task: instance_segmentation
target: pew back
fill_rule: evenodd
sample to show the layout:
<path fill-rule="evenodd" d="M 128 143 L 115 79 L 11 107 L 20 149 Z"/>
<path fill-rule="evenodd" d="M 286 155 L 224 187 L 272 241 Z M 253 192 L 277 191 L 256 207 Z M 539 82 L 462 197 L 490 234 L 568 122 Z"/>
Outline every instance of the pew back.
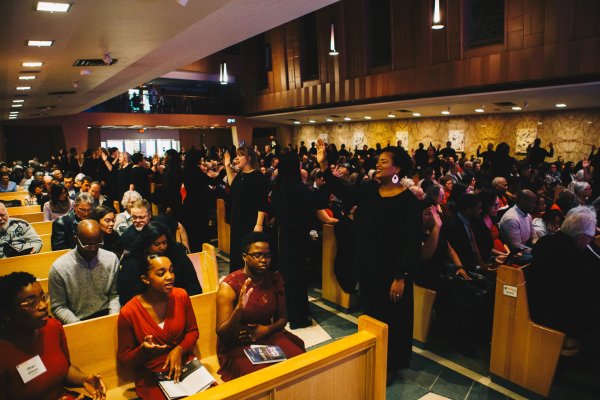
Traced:
<path fill-rule="evenodd" d="M 23 271 L 31 273 L 39 279 L 47 278 L 51 266 L 56 259 L 70 251 L 71 250 L 61 250 L 14 257 L 2 259 L 0 259 L 0 275 L 3 275 L 18 271 Z"/>
<path fill-rule="evenodd" d="M 42 222 L 34 222 L 30 224 L 34 229 L 38 235 L 52 234 L 52 221 L 44 221 Z"/>
<path fill-rule="evenodd" d="M 497 277 L 498 281 L 496 286 L 490 369 L 491 375 L 502 378 L 545 397 L 549 395 L 563 343 L 565 337 L 564 333 L 539 325 L 533 322 L 530 317 L 525 279 L 522 269 L 505 266 L 500 266 L 497 271 Z"/>
<path fill-rule="evenodd" d="M 40 253 L 52 252 L 51 241 L 51 234 L 41 234 L 39 236 L 42 241 L 42 247 L 40 251 Z"/>
<path fill-rule="evenodd" d="M 43 222 L 44 220 L 44 216 L 42 212 L 30 212 L 32 213 L 20 214 L 16 214 L 10 213 L 10 217 L 24 220 L 30 223 L 39 222 Z M 39 206 L 34 206 L 32 207 L 37 207 L 38 211 L 39 210 Z M 26 207 L 30 207 L 32 206 L 28 206 Z"/>
<path fill-rule="evenodd" d="M 188 256 L 192 262 L 197 275 L 203 290 L 203 292 L 216 291 L 218 286 L 218 268 L 215 254 L 216 252 L 214 246 L 204 243 L 202 252 L 188 254 Z"/>
<path fill-rule="evenodd" d="M 11 207 L 9 208 L 9 212 L 10 216 L 12 216 L 26 214 L 36 213 L 41 211 L 41 209 L 39 205 L 34 205 L 30 206 L 25 206 Z"/>
<path fill-rule="evenodd" d="M 11 200 L 18 200 L 22 201 L 23 200 L 28 196 L 28 192 L 26 191 L 17 191 L 15 192 L 0 192 L 0 200 L 4 201 Z M 11 207 L 11 209 L 13 208 L 15 207 Z"/>

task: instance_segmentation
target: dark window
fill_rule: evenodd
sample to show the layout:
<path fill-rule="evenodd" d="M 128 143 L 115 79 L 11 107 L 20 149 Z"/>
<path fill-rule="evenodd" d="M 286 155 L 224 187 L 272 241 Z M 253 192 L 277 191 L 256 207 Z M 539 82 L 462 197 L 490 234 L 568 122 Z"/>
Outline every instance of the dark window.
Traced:
<path fill-rule="evenodd" d="M 300 45 L 301 75 L 303 83 L 304 81 L 319 80 L 319 68 L 318 51 L 317 32 L 316 15 L 314 12 L 303 16 L 300 20 Z"/>
<path fill-rule="evenodd" d="M 367 20 L 367 48 L 370 54 L 369 61 L 369 65 L 373 67 L 390 64 L 392 55 L 391 34 L 391 9 L 390 0 L 368 0 L 366 4 L 368 17 Z"/>
<path fill-rule="evenodd" d="M 467 23 L 467 44 L 469 48 L 495 44 L 503 43 L 504 39 L 504 21 L 505 7 L 504 0 L 466 0 L 465 14 Z"/>

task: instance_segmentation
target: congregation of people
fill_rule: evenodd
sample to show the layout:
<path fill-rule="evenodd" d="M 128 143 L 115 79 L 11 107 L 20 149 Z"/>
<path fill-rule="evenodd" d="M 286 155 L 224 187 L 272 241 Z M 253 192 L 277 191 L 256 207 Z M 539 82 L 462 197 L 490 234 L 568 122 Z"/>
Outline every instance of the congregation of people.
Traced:
<path fill-rule="evenodd" d="M 221 147 L 166 151 L 163 157 L 101 148 L 80 153 L 73 148 L 41 163 L 37 159 L 0 164 L 0 192 L 28 191 L 22 205 L 36 206 L 52 224 L 51 250 L 68 250 L 50 266 L 47 294 L 31 274 L 19 271 L 0 278 L 0 399 L 37 399 L 78 398 L 65 387 L 83 387 L 93 398 L 105 398 L 106 388 L 99 375 L 71 365 L 63 325 L 118 313 L 118 363 L 134 369 L 136 393 L 142 399 L 164 399 L 154 374 L 161 372 L 178 382 L 184 364 L 194 357 L 192 351 L 199 335 L 190 297 L 203 292 L 189 254 L 197 252 L 214 237 L 217 198 L 225 199 L 231 232 L 229 274 L 219 284 L 216 300 L 219 373 L 224 382 L 266 367 L 250 363 L 243 349 L 252 344 L 281 346 L 289 359 L 306 351 L 303 341 L 291 331 L 313 325 L 309 304 L 309 267 L 324 224 L 334 224 L 338 245 L 336 276 L 346 291 L 358 294 L 362 312 L 389 324 L 387 382 L 391 383 L 412 361 L 413 283 L 437 291 L 435 309 L 458 351 L 473 357 L 476 345 L 490 343 L 494 305 L 495 270 L 504 263 L 525 268 L 531 316 L 535 322 L 565 332 L 571 346 L 584 355 L 598 355 L 598 320 L 586 311 L 600 305 L 594 286 L 600 276 L 600 248 L 593 241 L 598 234 L 597 211 L 600 206 L 600 152 L 594 146 L 586 159 L 566 162 L 555 156 L 552 143 L 545 148 L 537 138 L 520 161 L 511 155 L 508 143 L 491 144 L 469 156 L 452 148 L 420 143 L 415 151 L 402 148 L 402 143 L 348 148 L 319 140 L 310 144 Z M 10 204 L 0 203 L 0 258 L 41 252 L 42 241 L 30 223 L 10 216 Z M 34 376 L 23 375 L 22 368 L 42 363 L 46 371 Z"/>

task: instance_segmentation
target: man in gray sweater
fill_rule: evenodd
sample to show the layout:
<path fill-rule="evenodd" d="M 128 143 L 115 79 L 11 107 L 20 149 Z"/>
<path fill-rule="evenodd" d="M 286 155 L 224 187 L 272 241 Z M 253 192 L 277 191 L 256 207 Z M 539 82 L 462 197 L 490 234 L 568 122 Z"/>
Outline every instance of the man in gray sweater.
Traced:
<path fill-rule="evenodd" d="M 77 227 L 76 241 L 77 245 L 75 249 L 57 259 L 53 264 L 49 273 L 49 289 L 52 313 L 64 324 L 72 323 L 105 315 L 119 313 L 120 305 L 117 290 L 117 276 L 119 268 L 119 261 L 115 254 L 101 248 L 103 244 L 101 230 L 98 222 L 91 220 L 82 220 Z"/>

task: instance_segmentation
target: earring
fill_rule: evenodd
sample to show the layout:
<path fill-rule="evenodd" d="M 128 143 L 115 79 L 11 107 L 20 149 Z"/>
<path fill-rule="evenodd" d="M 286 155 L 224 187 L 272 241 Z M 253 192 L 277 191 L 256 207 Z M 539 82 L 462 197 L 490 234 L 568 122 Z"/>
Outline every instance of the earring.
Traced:
<path fill-rule="evenodd" d="M 399 178 L 397 174 L 394 174 L 392 178 L 392 182 L 395 184 L 397 184 L 399 182 Z"/>

